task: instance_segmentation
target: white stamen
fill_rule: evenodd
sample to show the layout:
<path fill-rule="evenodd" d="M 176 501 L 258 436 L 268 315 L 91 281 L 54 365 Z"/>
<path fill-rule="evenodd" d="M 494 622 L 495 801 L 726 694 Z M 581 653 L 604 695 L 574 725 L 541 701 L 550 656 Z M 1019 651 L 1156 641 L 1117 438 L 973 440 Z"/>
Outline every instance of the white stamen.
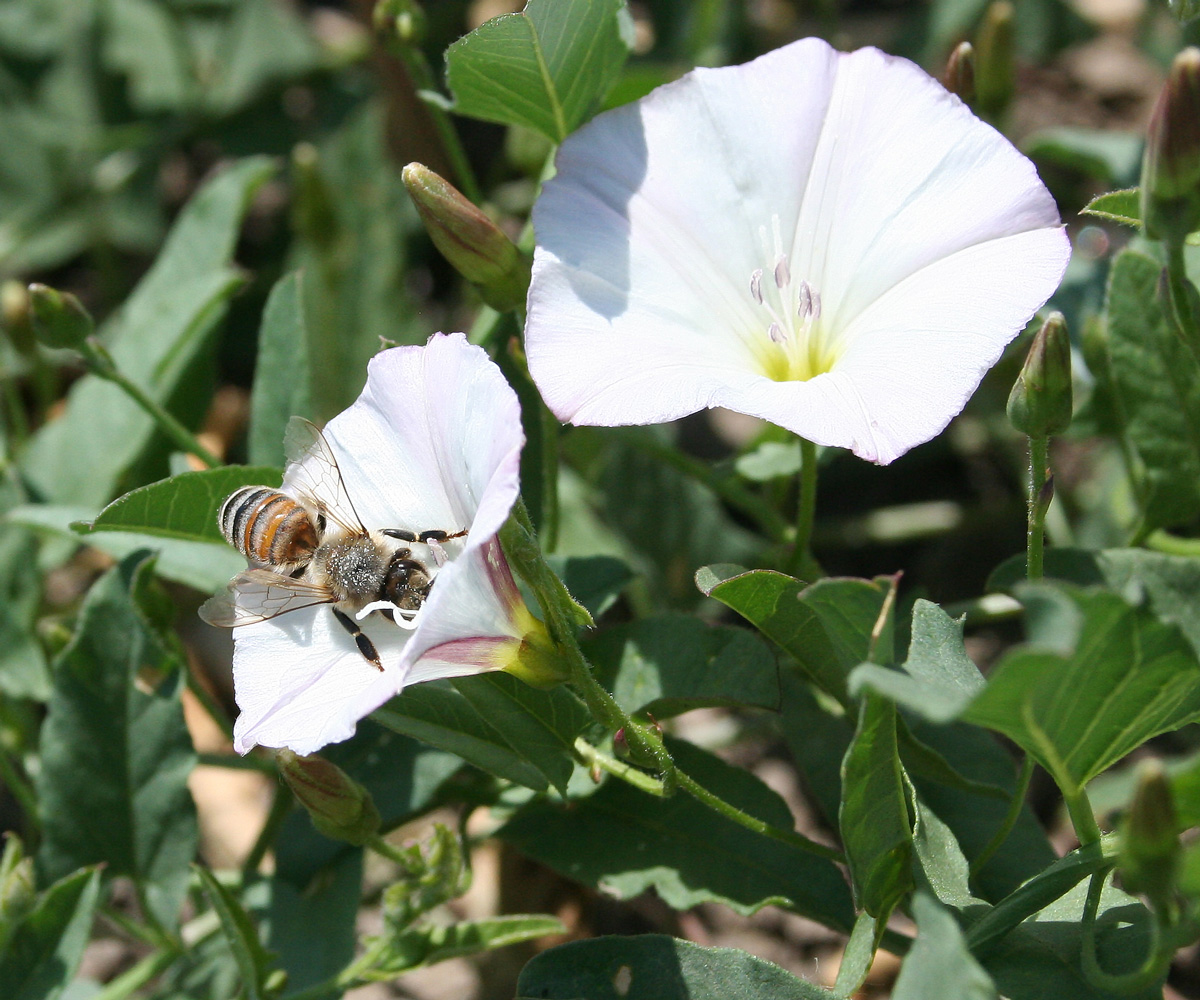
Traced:
<path fill-rule="evenodd" d="M 751 294 L 758 304 L 763 304 L 763 298 L 761 290 L 761 284 L 763 273 L 762 269 L 755 269 L 750 278 L 750 286 Z"/>
<path fill-rule="evenodd" d="M 778 322 L 773 321 L 768 328 L 769 335 L 772 341 L 778 344 L 784 343 L 787 339 L 786 335 Z"/>
<path fill-rule="evenodd" d="M 811 318 L 815 321 L 820 318 L 822 310 L 822 305 L 820 293 L 814 289 L 811 294 L 812 300 L 812 307 Z"/>
<path fill-rule="evenodd" d="M 803 321 L 809 319 L 813 312 L 813 303 L 814 295 L 812 287 L 806 280 L 802 280 L 799 284 L 797 294 L 797 315 Z"/>
<path fill-rule="evenodd" d="M 774 268 L 774 278 L 777 289 L 783 290 L 790 282 L 790 270 L 786 254 L 780 254 Z"/>
<path fill-rule="evenodd" d="M 448 559 L 447 553 L 438 540 L 434 539 L 429 539 L 426 543 L 432 555 L 435 565 L 439 567 L 445 564 Z"/>

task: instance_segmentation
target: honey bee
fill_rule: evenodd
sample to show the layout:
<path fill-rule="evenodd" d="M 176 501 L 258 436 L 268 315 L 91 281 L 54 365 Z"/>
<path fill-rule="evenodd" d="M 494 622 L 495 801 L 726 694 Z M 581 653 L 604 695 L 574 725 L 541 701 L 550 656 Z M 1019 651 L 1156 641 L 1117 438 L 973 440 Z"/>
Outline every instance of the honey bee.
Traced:
<path fill-rule="evenodd" d="M 434 576 L 404 543 L 424 543 L 436 556 L 443 541 L 464 536 L 468 531 L 384 529 L 369 531 L 362 523 L 347 492 L 334 453 L 319 429 L 308 421 L 293 416 L 285 433 L 286 468 L 283 486 L 278 490 L 263 486 L 241 486 L 222 503 L 217 519 L 224 537 L 255 565 L 234 578 L 223 593 L 207 600 L 198 613 L 213 626 L 230 627 L 251 624 L 314 605 L 330 604 L 336 621 L 350 634 L 363 657 L 382 672 L 378 650 L 356 621 L 376 610 L 398 625 L 408 627 L 430 593 Z"/>

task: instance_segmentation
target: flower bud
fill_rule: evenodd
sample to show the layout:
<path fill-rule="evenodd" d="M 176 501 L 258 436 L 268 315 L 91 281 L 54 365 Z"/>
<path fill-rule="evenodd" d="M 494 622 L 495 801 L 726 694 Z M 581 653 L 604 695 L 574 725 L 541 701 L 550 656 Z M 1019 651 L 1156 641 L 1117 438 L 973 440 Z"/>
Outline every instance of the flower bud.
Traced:
<path fill-rule="evenodd" d="M 947 90 L 959 97 L 967 105 L 974 103 L 976 94 L 975 81 L 975 51 L 970 42 L 964 41 L 955 48 L 949 57 L 943 76 L 943 84 Z"/>
<path fill-rule="evenodd" d="M 60 349 L 67 348 L 79 350 L 94 330 L 93 320 L 76 297 L 70 293 L 60 292 L 43 284 L 34 283 L 28 288 L 34 333 L 38 340 L 47 347 Z"/>
<path fill-rule="evenodd" d="M 1008 0 L 997 0 L 987 8 L 977 39 L 975 77 L 976 106 L 983 117 L 994 120 L 1006 110 L 1014 92 L 1014 7 Z"/>
<path fill-rule="evenodd" d="M 1011 391 L 1007 406 L 1009 419 L 1018 430 L 1031 437 L 1044 437 L 1062 432 L 1069 426 L 1073 412 L 1070 341 L 1065 320 L 1061 313 L 1053 312 L 1038 331 L 1022 369 Z"/>
<path fill-rule="evenodd" d="M 1200 48 L 1188 47 L 1176 56 L 1151 118 L 1144 157 L 1141 190 L 1141 213 L 1148 236 L 1181 242 L 1186 235 L 1200 228 Z"/>
<path fill-rule="evenodd" d="M 1159 761 L 1150 760 L 1139 766 L 1134 797 L 1123 823 L 1119 866 L 1124 884 L 1130 891 L 1143 893 L 1156 905 L 1168 902 L 1174 889 L 1180 854 L 1177 819 L 1168 780 Z"/>
<path fill-rule="evenodd" d="M 424 39 L 426 31 L 426 16 L 422 7 L 414 0 L 379 0 L 374 9 L 373 18 L 376 30 L 386 33 L 405 46 L 416 46 L 421 44 Z"/>
<path fill-rule="evenodd" d="M 27 356 L 32 354 L 36 345 L 32 327 L 29 291 L 24 284 L 16 280 L 9 280 L 0 285 L 0 316 L 9 339 L 20 355 Z"/>
<path fill-rule="evenodd" d="M 25 857 L 21 840 L 13 832 L 5 835 L 5 846 L 0 862 L 0 954 L 3 953 L 3 938 L 5 931 L 14 928 L 36 905 L 36 891 L 32 858 Z"/>
<path fill-rule="evenodd" d="M 276 750 L 276 760 L 283 778 L 309 814 L 316 829 L 327 837 L 362 846 L 375 836 L 382 821 L 368 791 L 334 764 L 316 755 L 300 756 L 287 749 Z"/>
<path fill-rule="evenodd" d="M 409 163 L 402 172 L 403 181 L 434 243 L 442 254 L 465 278 L 476 286 L 485 302 L 499 311 L 507 311 L 524 303 L 530 279 L 531 262 L 488 217 L 444 179 L 420 163 Z"/>

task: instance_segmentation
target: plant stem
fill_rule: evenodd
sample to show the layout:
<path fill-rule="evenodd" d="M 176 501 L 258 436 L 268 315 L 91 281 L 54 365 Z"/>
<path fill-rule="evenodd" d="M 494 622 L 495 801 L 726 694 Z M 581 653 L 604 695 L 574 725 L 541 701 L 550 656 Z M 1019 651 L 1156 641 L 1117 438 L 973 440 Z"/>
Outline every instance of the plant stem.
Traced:
<path fill-rule="evenodd" d="M 1071 793 L 1064 792 L 1064 801 L 1073 826 L 1082 847 L 1100 841 L 1102 835 L 1085 789 L 1082 787 Z"/>
<path fill-rule="evenodd" d="M 200 443 L 192 433 L 141 388 L 118 369 L 110 355 L 95 338 L 89 338 L 80 349 L 83 359 L 92 373 L 118 386 L 150 416 L 158 426 L 181 450 L 197 457 L 210 469 L 224 464 Z"/>
<path fill-rule="evenodd" d="M 799 438 L 802 464 L 799 474 L 799 497 L 793 549 L 785 569 L 790 575 L 803 577 L 813 572 L 816 565 L 811 550 L 817 491 L 817 474 L 816 445 L 803 438 Z"/>
<path fill-rule="evenodd" d="M 797 832 L 768 824 L 726 802 L 704 788 L 684 772 L 676 770 L 679 787 L 719 814 L 752 831 L 782 842 L 805 852 L 839 863 L 845 863 L 845 857 L 840 851 L 812 840 Z"/>
<path fill-rule="evenodd" d="M 581 762 L 588 766 L 597 767 L 611 774 L 649 794 L 658 797 L 666 797 L 665 787 L 662 781 L 633 766 L 606 754 L 583 739 L 575 738 L 574 749 Z"/>
<path fill-rule="evenodd" d="M 1029 473 L 1027 503 L 1027 579 L 1034 581 L 1043 578 L 1044 550 L 1044 522 L 1050 499 L 1047 494 L 1048 436 L 1029 437 Z"/>
<path fill-rule="evenodd" d="M 1196 363 L 1200 367 L 1200 317 L 1196 314 L 1195 303 L 1196 292 L 1187 276 L 1184 252 L 1184 242 L 1182 238 L 1164 240 L 1167 259 L 1166 271 L 1169 306 L 1168 314 L 1174 325 L 1176 333 L 1191 353 Z"/>
<path fill-rule="evenodd" d="M 154 979 L 168 968 L 180 957 L 180 951 L 169 948 L 163 948 L 148 955 L 132 967 L 111 981 L 98 993 L 93 995 L 93 1000 L 123 1000 Z"/>
<path fill-rule="evenodd" d="M 1111 974 L 1100 968 L 1096 952 L 1095 926 L 1098 909 L 1108 872 L 1099 872 L 1091 876 L 1082 924 L 1081 965 L 1086 978 L 1091 985 L 1107 993 L 1128 994 L 1139 992 L 1157 984 L 1166 974 L 1176 949 L 1176 943 L 1164 937 L 1159 915 L 1152 906 L 1149 910 L 1150 930 L 1149 946 L 1141 967 L 1129 973 Z"/>
<path fill-rule="evenodd" d="M 1033 759 L 1026 753 L 1023 757 L 1017 783 L 1013 790 L 1008 810 L 998 830 L 970 864 L 970 877 L 974 878 L 993 856 L 1006 840 L 1019 818 L 1023 807 L 1035 767 Z"/>
<path fill-rule="evenodd" d="M 32 786 L 20 772 L 16 764 L 10 757 L 10 750 L 6 747 L 0 744 L 0 779 L 20 805 L 24 816 L 31 829 L 35 829 L 39 826 L 38 801 Z"/>
<path fill-rule="evenodd" d="M 469 200 L 477 205 L 482 204 L 482 195 L 462 142 L 447 110 L 436 101 L 423 99 L 436 129 L 444 151 L 452 166 L 459 189 Z M 386 30 L 385 35 L 390 51 L 402 61 L 408 72 L 415 91 L 420 98 L 422 90 L 440 94 L 431 68 L 419 44 L 403 40 L 392 30 Z"/>

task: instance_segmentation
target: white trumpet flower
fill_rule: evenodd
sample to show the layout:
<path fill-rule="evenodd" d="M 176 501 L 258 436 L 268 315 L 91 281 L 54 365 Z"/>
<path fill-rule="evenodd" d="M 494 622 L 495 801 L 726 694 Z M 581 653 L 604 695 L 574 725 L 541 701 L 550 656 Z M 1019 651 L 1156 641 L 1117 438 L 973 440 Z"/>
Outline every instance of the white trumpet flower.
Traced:
<path fill-rule="evenodd" d="M 869 48 L 842 55 L 818 39 L 805 39 L 737 67 L 698 69 L 637 102 L 600 115 L 565 142 L 533 213 L 537 242 L 525 337 L 531 371 L 549 407 L 563 420 L 595 426 L 669 421 L 706 407 L 724 407 L 763 418 L 819 444 L 849 448 L 860 457 L 883 465 L 939 433 L 968 400 L 989 367 L 1057 287 L 1071 253 L 1053 200 L 1029 160 L 914 64 Z"/>

